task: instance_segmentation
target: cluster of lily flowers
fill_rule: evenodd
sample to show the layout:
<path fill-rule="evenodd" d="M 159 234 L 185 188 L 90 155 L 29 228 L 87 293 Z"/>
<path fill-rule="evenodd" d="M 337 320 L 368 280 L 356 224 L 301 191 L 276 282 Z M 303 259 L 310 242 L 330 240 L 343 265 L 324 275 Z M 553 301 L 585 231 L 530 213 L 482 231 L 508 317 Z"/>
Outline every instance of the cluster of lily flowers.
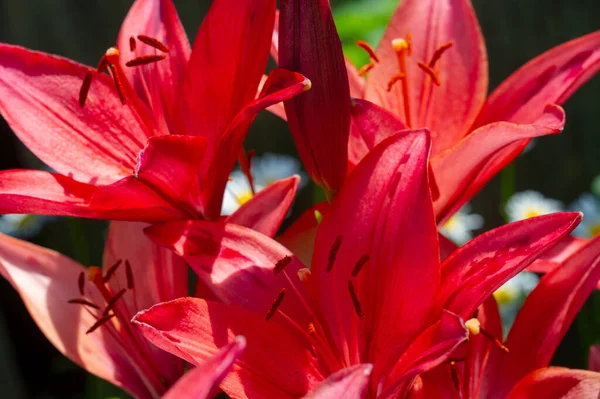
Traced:
<path fill-rule="evenodd" d="M 344 58 L 328 1 L 281 0 L 279 11 L 274 0 L 214 0 L 191 47 L 171 0 L 136 0 L 124 21 L 115 46 L 106 51 L 96 68 L 9 44 L 0 44 L 0 112 L 21 141 L 53 171 L 12 170 L 0 171 L 0 213 L 111 219 L 102 267 L 82 265 L 54 251 L 5 235 L 0 235 L 0 273 L 17 289 L 35 322 L 56 348 L 83 368 L 140 398 L 206 398 L 223 391 L 232 398 L 546 397 L 596 397 L 600 391 L 600 353 L 595 347 L 590 351 L 590 371 L 549 366 L 553 354 L 580 308 L 600 281 L 600 238 L 577 238 L 570 235 L 582 220 L 581 212 L 541 212 L 484 233 L 457 246 L 444 235 L 453 217 L 490 179 L 522 152 L 533 138 L 560 133 L 566 120 L 561 104 L 600 69 L 600 31 L 552 48 L 523 66 L 488 96 L 488 66 L 484 42 L 470 0 L 404 0 L 394 13 L 378 48 L 359 42 L 372 61 L 358 70 Z M 256 113 L 266 109 L 287 121 L 307 175 L 326 193 L 327 201 L 316 204 L 280 233 L 300 183 L 299 175 L 257 183 L 252 153 L 242 146 Z M 525 269 L 543 275 L 525 300 L 509 332 L 503 331 L 496 290 Z M 199 277 L 192 297 L 188 291 L 188 265 Z M 241 196 L 230 185 L 239 180 L 247 187 Z M 264 75 L 270 54 L 279 66 Z M 240 170 L 228 177 L 237 162 Z M 480 229 L 481 219 L 470 219 Z"/>

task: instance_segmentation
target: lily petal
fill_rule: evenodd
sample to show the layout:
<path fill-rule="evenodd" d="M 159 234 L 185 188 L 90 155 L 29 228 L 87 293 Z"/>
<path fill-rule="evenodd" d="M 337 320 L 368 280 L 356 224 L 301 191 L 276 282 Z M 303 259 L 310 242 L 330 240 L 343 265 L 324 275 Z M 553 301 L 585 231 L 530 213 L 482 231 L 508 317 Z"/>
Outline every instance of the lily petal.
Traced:
<path fill-rule="evenodd" d="M 312 356 L 304 341 L 293 335 L 275 319 L 266 322 L 262 315 L 235 306 L 212 302 L 196 298 L 183 298 L 159 304 L 136 315 L 133 320 L 144 336 L 157 346 L 198 366 L 216 352 L 218 347 L 225 345 L 239 334 L 245 335 L 248 344 L 232 373 L 226 376 L 221 386 L 226 393 L 233 397 L 270 397 L 285 398 L 302 396 L 323 379 L 317 360 Z"/>
<path fill-rule="evenodd" d="M 228 0 L 214 0 L 196 36 L 187 72 L 186 96 L 190 113 L 195 115 L 192 128 L 187 134 L 200 135 L 215 138 L 222 134 L 233 119 L 256 95 L 256 91 L 268 61 L 276 9 L 275 0 L 243 0 L 237 1 L 234 8 Z"/>
<path fill-rule="evenodd" d="M 136 163 L 137 154 L 152 134 L 147 123 L 132 104 L 122 105 L 115 91 L 114 84 L 108 76 L 92 71 L 93 78 L 85 106 L 81 107 L 78 102 L 78 94 L 89 68 L 63 58 L 6 44 L 0 44 L 0 112 L 20 140 L 37 156 L 50 167 L 75 179 L 93 184 L 108 184 L 130 174 Z"/>
<path fill-rule="evenodd" d="M 85 267 L 58 253 L 8 236 L 0 235 L 0 272 L 19 293 L 24 303 L 35 322 L 47 338 L 60 352 L 91 373 L 129 391 L 134 396 L 147 396 L 152 395 L 145 387 L 138 374 L 127 358 L 122 347 L 113 336 L 100 329 L 91 334 L 85 333 L 97 320 L 80 305 L 68 304 L 68 300 L 80 297 L 77 281 L 80 273 L 85 271 Z M 104 303 L 96 292 L 86 292 L 87 297 L 99 303 Z"/>
<path fill-rule="evenodd" d="M 475 119 L 486 98 L 488 83 L 488 66 L 484 40 L 470 0 L 404 0 L 394 13 L 377 50 L 381 62 L 369 73 L 369 83 L 379 87 L 384 91 L 390 79 L 399 72 L 397 56 L 392 47 L 392 40 L 405 37 L 409 33 L 412 38 L 412 56 L 407 59 L 407 80 L 410 84 L 409 91 L 412 124 L 407 122 L 408 127 L 418 128 L 427 127 L 431 130 L 433 143 L 432 156 L 454 145 L 464 136 Z M 430 78 L 416 65 L 419 61 L 429 63 L 435 51 L 443 45 L 452 41 L 454 45 L 443 54 L 436 69 L 441 83 L 439 87 L 433 85 Z M 399 85 L 386 95 L 386 100 L 397 115 L 404 116 L 404 105 L 399 94 L 400 89 Z"/>
<path fill-rule="evenodd" d="M 289 178 L 279 180 L 263 189 L 226 219 L 226 223 L 233 223 L 250 228 L 263 234 L 273 238 L 279 229 L 293 202 L 299 185 L 300 178 L 297 174 Z"/>
<path fill-rule="evenodd" d="M 507 121 L 515 123 L 533 123 L 543 111 L 546 104 L 553 103 L 561 105 L 582 85 L 600 70 L 600 31 L 598 31 L 560 45 L 540 55 L 527 63 L 509 77 L 491 94 L 476 121 L 474 126 L 478 126 L 497 121 Z"/>
<path fill-rule="evenodd" d="M 597 397 L 600 390 L 600 373 L 582 370 L 576 370 L 558 367 L 550 367 L 533 371 L 520 381 L 510 392 L 507 397 L 509 399 L 515 399 L 533 397 L 541 397 L 549 399 L 569 399 L 592 398 Z"/>
<path fill-rule="evenodd" d="M 506 344 L 511 353 L 498 355 L 498 368 L 490 372 L 496 377 L 490 392 L 497 394 L 505 393 L 529 372 L 549 365 L 551 358 L 570 325 L 600 279 L 600 237 L 597 237 L 576 253 L 570 257 L 558 268 L 542 277 L 537 287 L 530 293 L 518 314 L 506 340 Z"/>
<path fill-rule="evenodd" d="M 223 348 L 214 356 L 193 369 L 180 379 L 162 398 L 165 399 L 204 399 L 213 398 L 217 392 L 218 386 L 226 375 L 231 369 L 234 363 L 240 356 L 246 346 L 246 339 L 242 336 L 238 336 L 229 344 Z"/>
<path fill-rule="evenodd" d="M 592 345 L 590 348 L 588 358 L 588 369 L 592 371 L 600 372 L 600 345 Z"/>
<path fill-rule="evenodd" d="M 466 319 L 470 318 L 477 307 L 490 295 L 505 282 L 522 270 L 544 252 L 573 230 L 581 220 L 581 214 L 564 212 L 541 216 L 509 224 L 482 234 L 456 250 L 442 264 L 442 283 L 438 299 L 444 308 L 454 312 Z"/>
<path fill-rule="evenodd" d="M 347 161 L 347 146 L 350 127 L 350 92 L 345 63 L 340 40 L 335 27 L 329 1 L 321 0 L 306 2 L 298 0 L 282 0 L 280 4 L 279 59 L 279 66 L 302 73 L 312 81 L 311 91 L 284 103 L 289 126 L 301 159 L 307 171 L 316 183 L 332 191 L 339 189 L 346 175 Z"/>
<path fill-rule="evenodd" d="M 359 399 L 363 398 L 369 383 L 369 378 L 373 368 L 372 364 L 361 364 L 343 369 L 331 375 L 307 395 L 302 399 L 325 399 L 336 398 Z"/>
<path fill-rule="evenodd" d="M 515 158 L 531 138 L 552 134 L 560 133 L 564 125 L 565 117 L 563 109 L 557 106 L 550 105 L 546 107 L 545 114 L 534 125 L 520 125 L 504 122 L 497 122 L 482 127 L 476 130 L 453 147 L 432 158 L 431 163 L 434 175 L 441 195 L 435 200 L 434 205 L 438 221 L 442 222 L 450 216 L 468 201 L 497 173 Z"/>

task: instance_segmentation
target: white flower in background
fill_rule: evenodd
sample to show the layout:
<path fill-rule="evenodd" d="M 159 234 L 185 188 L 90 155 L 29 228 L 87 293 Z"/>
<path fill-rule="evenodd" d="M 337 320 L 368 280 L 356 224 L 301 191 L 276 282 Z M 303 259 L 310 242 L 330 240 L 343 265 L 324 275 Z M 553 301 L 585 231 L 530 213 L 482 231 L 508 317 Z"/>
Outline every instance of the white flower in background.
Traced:
<path fill-rule="evenodd" d="M 541 193 L 531 190 L 520 192 L 515 194 L 509 198 L 506 204 L 505 209 L 509 222 L 513 222 L 551 213 L 563 211 L 564 207 L 560 201 L 544 197 Z"/>
<path fill-rule="evenodd" d="M 505 334 L 507 334 L 514 321 L 517 314 L 527 296 L 537 285 L 539 281 L 539 277 L 534 273 L 524 271 L 515 276 L 493 293 L 494 297 L 498 304 Z"/>
<path fill-rule="evenodd" d="M 462 245 L 473 238 L 473 231 L 483 227 L 484 221 L 483 217 L 477 214 L 470 214 L 471 208 L 467 203 L 465 206 L 448 219 L 440 229 L 440 230 L 445 236 L 458 245 Z"/>
<path fill-rule="evenodd" d="M 584 193 L 568 207 L 571 211 L 583 212 L 584 217 L 582 221 L 573 232 L 574 235 L 586 238 L 592 238 L 599 234 L 600 234 L 600 201 L 597 197 L 590 193 Z"/>
<path fill-rule="evenodd" d="M 307 180 L 306 176 L 301 171 L 301 166 L 299 161 L 295 158 L 288 155 L 267 153 L 261 156 L 256 156 L 251 159 L 251 172 L 254 183 L 255 192 L 258 192 L 278 180 L 297 174 L 301 176 L 300 189 L 306 184 Z M 252 191 L 247 178 L 241 170 L 237 169 L 231 173 L 225 190 L 221 214 L 224 215 L 229 215 L 236 211 L 243 204 L 253 197 Z"/>
<path fill-rule="evenodd" d="M 0 216 L 0 233 L 10 235 L 19 238 L 29 238 L 38 234 L 45 223 L 52 218 L 46 216 L 23 214 L 6 214 Z"/>

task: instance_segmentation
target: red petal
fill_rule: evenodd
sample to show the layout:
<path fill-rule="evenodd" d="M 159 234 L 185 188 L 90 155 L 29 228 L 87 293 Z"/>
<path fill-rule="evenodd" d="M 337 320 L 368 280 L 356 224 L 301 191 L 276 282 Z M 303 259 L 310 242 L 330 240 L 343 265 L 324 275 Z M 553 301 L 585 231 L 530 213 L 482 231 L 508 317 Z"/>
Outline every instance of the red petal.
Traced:
<path fill-rule="evenodd" d="M 581 220 L 581 213 L 554 213 L 509 224 L 480 235 L 455 251 L 442 263 L 442 282 L 439 299 L 443 308 L 454 312 L 466 319 L 471 317 L 476 308 L 490 295 L 505 282 L 522 270 L 529 264 L 574 229 Z"/>
<path fill-rule="evenodd" d="M 230 216 L 225 221 L 247 227 L 273 238 L 279 229 L 293 202 L 300 180 L 299 176 L 296 175 L 289 178 L 276 181 L 258 193 Z"/>
<path fill-rule="evenodd" d="M 81 107 L 78 102 L 78 93 L 89 68 L 66 59 L 5 44 L 0 44 L 0 112 L 17 136 L 32 152 L 53 169 L 74 179 L 97 184 L 111 183 L 131 173 L 135 165 L 137 155 L 151 134 L 146 124 L 131 104 L 122 105 L 116 93 L 112 80 L 106 75 L 92 72 L 93 78 L 85 106 Z"/>
<path fill-rule="evenodd" d="M 185 134 L 185 106 L 182 106 L 184 97 L 183 88 L 185 72 L 190 54 L 190 45 L 175 8 L 171 0 L 157 0 L 151 1 L 137 0 L 130 9 L 121 27 L 117 41 L 117 46 L 121 53 L 121 61 L 124 72 L 138 96 L 152 111 L 156 126 L 160 126 L 162 131 L 178 134 Z M 131 59 L 146 55 L 157 54 L 155 49 L 138 41 L 135 52 L 131 52 L 129 48 L 130 37 L 139 35 L 144 35 L 157 39 L 170 49 L 165 60 L 150 66 L 134 67 L 126 67 L 125 62 Z"/>
<path fill-rule="evenodd" d="M 369 83 L 379 87 L 384 92 L 391 77 L 399 72 L 397 58 L 391 44 L 392 40 L 411 34 L 413 52 L 407 61 L 407 71 L 410 94 L 412 123 L 409 127 L 418 128 L 428 127 L 432 132 L 433 150 L 434 155 L 455 144 L 466 134 L 478 113 L 486 98 L 488 81 L 487 59 L 484 41 L 470 0 L 407 0 L 402 2 L 394 14 L 377 50 L 381 62 L 369 73 Z M 455 44 L 442 55 L 435 70 L 439 72 L 440 86 L 432 86 L 430 78 L 416 65 L 420 61 L 428 63 L 437 49 L 441 46 L 451 41 Z M 406 120 L 400 94 L 401 88 L 399 84 L 392 92 L 384 94 L 392 111 Z"/>
<path fill-rule="evenodd" d="M 573 370 L 565 368 L 555 367 L 551 367 L 534 371 L 521 380 L 510 392 L 507 398 L 512 399 L 529 398 L 538 397 L 548 399 L 567 399 L 596 398 L 600 389 L 600 373 L 582 370 Z"/>
<path fill-rule="evenodd" d="M 474 126 L 479 126 L 492 122 L 502 120 L 517 123 L 531 123 L 535 121 L 549 103 L 563 104 L 575 91 L 595 74 L 600 68 L 600 31 L 593 33 L 565 43 L 550 50 L 533 59 L 519 69 L 508 78 L 490 95 Z"/>
<path fill-rule="evenodd" d="M 600 345 L 592 345 L 590 348 L 589 352 L 588 361 L 588 369 L 592 371 L 600 372 Z"/>
<path fill-rule="evenodd" d="M 279 66 L 299 72 L 311 79 L 312 89 L 307 93 L 284 103 L 289 125 L 300 156 L 310 176 L 319 184 L 331 190 L 339 189 L 346 175 L 347 161 L 347 147 L 350 125 L 350 94 L 346 68 L 340 40 L 336 31 L 328 0 L 305 2 L 298 0 L 281 0 L 280 5 Z"/>
<path fill-rule="evenodd" d="M 206 399 L 215 397 L 218 391 L 218 386 L 226 375 L 231 369 L 234 363 L 240 356 L 246 346 L 246 339 L 242 336 L 238 336 L 229 344 L 223 348 L 218 353 L 190 371 L 177 382 L 162 398 L 165 399 Z"/>
<path fill-rule="evenodd" d="M 370 364 L 361 364 L 345 368 L 329 376 L 326 380 L 322 382 L 312 391 L 302 398 L 304 399 L 319 399 L 342 398 L 363 398 L 369 383 L 369 379 L 373 366 Z"/>
<path fill-rule="evenodd" d="M 304 340 L 287 330 L 288 324 L 279 325 L 276 319 L 266 322 L 263 315 L 254 313 L 241 308 L 195 298 L 183 298 L 173 301 L 159 304 L 136 315 L 133 321 L 142 332 L 146 338 L 159 347 L 197 365 L 201 364 L 216 352 L 218 347 L 222 346 L 234 339 L 236 335 L 244 335 L 247 340 L 247 346 L 233 372 L 228 375 L 221 386 L 226 393 L 233 397 L 289 398 L 303 395 L 323 378 L 317 361 L 312 355 Z"/>
<path fill-rule="evenodd" d="M 234 7 L 228 0 L 214 0 L 201 26 L 195 39 L 187 73 L 187 98 L 190 110 L 194 117 L 192 130 L 188 134 L 216 137 L 223 133 L 233 119 L 256 96 L 256 91 L 268 60 L 275 16 L 275 0 L 244 0 L 236 2 Z"/>

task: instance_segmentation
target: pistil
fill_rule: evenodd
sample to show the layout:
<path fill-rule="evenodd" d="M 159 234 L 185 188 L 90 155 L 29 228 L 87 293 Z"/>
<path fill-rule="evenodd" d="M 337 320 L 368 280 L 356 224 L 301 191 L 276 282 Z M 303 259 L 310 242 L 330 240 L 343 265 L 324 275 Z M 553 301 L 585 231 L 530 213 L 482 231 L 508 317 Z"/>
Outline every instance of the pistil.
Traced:
<path fill-rule="evenodd" d="M 406 64 L 406 58 L 409 53 L 412 52 L 412 47 L 407 40 L 400 38 L 392 40 L 392 46 L 396 54 L 400 73 L 398 76 L 403 76 L 400 80 L 402 85 L 401 91 L 402 95 L 401 99 L 403 103 L 406 122 L 408 128 L 412 127 L 411 113 L 409 97 L 409 91 L 408 78 Z"/>

